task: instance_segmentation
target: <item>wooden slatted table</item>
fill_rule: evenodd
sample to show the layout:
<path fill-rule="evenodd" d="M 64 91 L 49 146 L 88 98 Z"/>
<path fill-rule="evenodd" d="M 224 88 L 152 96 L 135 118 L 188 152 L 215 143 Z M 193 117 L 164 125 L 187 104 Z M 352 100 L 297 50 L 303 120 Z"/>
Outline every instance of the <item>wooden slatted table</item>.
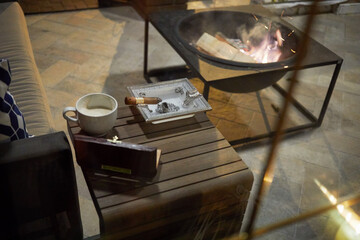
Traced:
<path fill-rule="evenodd" d="M 239 231 L 253 182 L 253 176 L 251 172 L 239 156 L 209 120 L 205 113 L 197 114 L 191 118 L 156 125 L 145 122 L 136 108 L 130 107 L 121 107 L 118 112 L 118 118 L 113 132 L 105 137 L 110 138 L 115 134 L 123 141 L 154 146 L 162 150 L 159 168 L 155 177 L 147 181 L 136 179 L 126 179 L 116 174 L 101 174 L 88 169 L 82 168 L 88 187 L 93 199 L 100 221 L 100 228 L 102 237 L 114 239 L 172 239 L 177 236 L 187 239 L 193 239 L 196 234 L 201 234 L 220 237 L 235 233 Z M 83 134 L 76 124 L 68 122 L 69 133 L 72 138 L 74 134 Z"/>

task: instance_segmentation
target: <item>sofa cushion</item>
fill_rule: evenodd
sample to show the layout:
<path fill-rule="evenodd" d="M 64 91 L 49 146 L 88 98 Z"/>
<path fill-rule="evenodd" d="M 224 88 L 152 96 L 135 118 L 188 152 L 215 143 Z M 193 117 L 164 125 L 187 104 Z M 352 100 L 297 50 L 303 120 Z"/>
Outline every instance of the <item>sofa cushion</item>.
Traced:
<path fill-rule="evenodd" d="M 15 101 L 13 97 L 8 90 L 11 82 L 11 72 L 9 62 L 5 59 L 0 59 L 0 141 L 12 140 L 10 141 L 21 139 L 28 138 L 28 134 L 26 129 L 26 125 L 23 116 L 21 112 L 17 106 Z"/>
<path fill-rule="evenodd" d="M 12 81 L 10 87 L 10 91 L 16 100 L 17 104 L 21 110 L 25 119 L 29 133 L 36 135 L 41 135 L 53 132 L 54 126 L 47 98 L 41 78 L 33 56 L 33 52 L 29 36 L 26 22 L 24 14 L 18 2 L 9 2 L 5 3 L 0 3 L 0 24 L 0 39 L 0 58 L 4 58 L 10 61 L 11 67 Z"/>

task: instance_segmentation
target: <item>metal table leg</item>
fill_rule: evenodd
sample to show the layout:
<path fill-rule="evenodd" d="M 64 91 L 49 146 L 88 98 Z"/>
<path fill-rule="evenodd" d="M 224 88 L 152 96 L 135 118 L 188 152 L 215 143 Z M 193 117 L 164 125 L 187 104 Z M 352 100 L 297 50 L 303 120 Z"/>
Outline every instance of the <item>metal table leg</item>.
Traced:
<path fill-rule="evenodd" d="M 317 120 L 317 127 L 321 126 L 331 97 L 333 91 L 340 71 L 343 60 L 340 60 L 336 65 L 331 81 L 325 98 L 320 114 Z"/>
<path fill-rule="evenodd" d="M 147 82 L 150 83 L 151 83 L 151 81 L 148 72 L 148 54 L 149 30 L 149 20 L 147 17 L 145 20 L 144 37 L 144 50 L 143 75 Z"/>
<path fill-rule="evenodd" d="M 340 60 L 336 65 L 329 85 L 328 90 L 323 103 L 322 108 L 320 112 L 318 117 L 316 117 L 307 109 L 299 102 L 293 97 L 291 97 L 291 102 L 296 109 L 300 112 L 311 122 L 307 123 L 293 127 L 288 128 L 284 130 L 284 133 L 289 133 L 296 132 L 307 129 L 316 127 L 320 127 L 322 123 L 334 89 L 341 67 L 343 60 Z M 261 134 L 256 136 L 239 139 L 231 141 L 229 142 L 233 146 L 252 142 L 266 138 L 270 138 L 275 135 L 275 131 L 270 131 L 269 133 Z M 274 84 L 273 86 L 284 98 L 287 94 L 287 92 L 277 84 Z"/>

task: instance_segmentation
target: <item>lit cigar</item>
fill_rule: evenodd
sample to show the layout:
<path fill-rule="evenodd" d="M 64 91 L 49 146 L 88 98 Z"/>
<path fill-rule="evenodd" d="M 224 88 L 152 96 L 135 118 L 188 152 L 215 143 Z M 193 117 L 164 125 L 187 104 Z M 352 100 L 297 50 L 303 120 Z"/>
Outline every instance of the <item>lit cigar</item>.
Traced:
<path fill-rule="evenodd" d="M 155 97 L 125 97 L 125 104 L 128 105 L 146 104 L 157 104 L 161 102 L 162 100 L 161 98 Z"/>

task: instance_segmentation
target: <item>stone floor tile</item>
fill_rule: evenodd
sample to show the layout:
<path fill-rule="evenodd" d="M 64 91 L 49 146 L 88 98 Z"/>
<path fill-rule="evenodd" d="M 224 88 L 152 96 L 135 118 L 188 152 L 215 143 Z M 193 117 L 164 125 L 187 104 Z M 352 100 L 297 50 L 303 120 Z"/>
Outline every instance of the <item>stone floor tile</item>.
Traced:
<path fill-rule="evenodd" d="M 47 31 L 52 32 L 57 34 L 66 36 L 76 31 L 77 30 L 76 28 L 72 26 L 59 23 L 53 21 L 45 20 L 47 19 L 42 19 L 35 23 L 37 24 L 32 27 L 38 28 L 44 31 Z"/>
<path fill-rule="evenodd" d="M 282 158 L 288 159 L 292 158 L 293 159 L 298 159 L 308 163 L 333 169 L 337 168 L 335 156 L 333 156 L 333 152 L 325 145 L 323 138 L 316 138 L 316 139 L 309 141 L 291 145 L 281 146 L 278 151 L 278 156 Z"/>
<path fill-rule="evenodd" d="M 339 196 L 344 197 L 342 196 L 346 196 L 350 194 L 354 194 L 354 189 L 360 189 L 360 178 L 359 174 L 360 168 L 360 158 L 359 156 L 355 156 L 347 153 L 338 152 L 336 151 L 335 153 L 339 160 L 339 166 L 338 170 L 341 175 L 340 179 Z"/>
<path fill-rule="evenodd" d="M 77 100 L 77 96 L 78 95 L 67 92 L 56 90 L 57 89 L 46 88 L 46 92 L 48 96 L 50 107 L 54 108 L 55 109 L 59 109 L 62 111 L 64 107 L 69 106 L 75 106 L 75 104 Z"/>
<path fill-rule="evenodd" d="M 62 23 L 62 24 L 70 17 L 74 15 L 74 13 L 70 12 L 55 12 L 57 13 L 52 13 L 47 15 L 45 19 L 51 21 L 57 22 L 58 23 Z"/>
<path fill-rule="evenodd" d="M 334 151 L 338 151 L 351 154 L 358 156 L 360 156 L 360 148 L 359 150 L 360 143 L 360 139 L 349 136 L 344 135 L 335 131 L 326 131 L 328 132 L 324 132 L 324 138 L 321 140 L 319 139 L 313 142 L 314 144 L 318 144 L 328 148 Z"/>
<path fill-rule="evenodd" d="M 202 94 L 203 92 L 204 85 L 202 81 L 198 78 L 191 78 L 189 79 L 190 81 L 198 91 Z"/>
<path fill-rule="evenodd" d="M 229 93 L 219 90 L 215 88 L 210 87 L 209 95 L 209 99 L 218 101 L 226 103 L 230 103 L 230 100 L 234 94 Z M 234 105 L 237 105 L 239 102 L 236 103 Z"/>
<path fill-rule="evenodd" d="M 109 31 L 113 26 L 112 27 L 113 21 L 112 23 L 111 21 L 109 25 L 109 20 L 105 19 L 99 20 L 101 19 L 95 19 L 82 17 L 72 16 L 68 18 L 67 18 L 64 23 L 75 27 L 82 28 L 92 31 L 96 31 L 105 32 Z"/>
<path fill-rule="evenodd" d="M 360 139 L 360 121 L 344 119 L 342 119 L 341 122 L 341 126 L 342 132 L 346 135 L 350 137 L 354 137 L 355 138 Z"/>
<path fill-rule="evenodd" d="M 58 43 L 53 45 L 42 51 L 38 51 L 44 55 L 49 56 L 49 55 L 53 58 L 61 59 L 70 62 L 77 64 L 83 64 L 90 59 L 93 55 L 80 51 L 72 50 L 62 47 L 61 42 Z"/>
<path fill-rule="evenodd" d="M 281 205 L 276 200 L 266 199 L 266 202 L 261 206 L 259 210 L 259 214 L 255 222 L 255 228 L 265 227 L 269 225 L 274 224 L 289 218 L 294 217 L 298 214 L 298 206 L 295 209 L 286 202 L 282 202 Z M 283 227 L 277 231 L 291 238 L 295 235 L 296 227 L 295 225 L 290 225 Z"/>
<path fill-rule="evenodd" d="M 313 210 L 320 207 L 329 206 L 331 203 L 326 195 L 321 191 L 320 186 L 316 182 L 320 183 L 322 185 L 332 194 L 337 198 L 338 197 L 340 176 L 338 170 L 328 168 L 313 164 L 308 163 L 305 167 L 305 179 L 304 183 L 302 187 L 302 191 L 300 207 L 303 211 L 309 210 Z"/>
<path fill-rule="evenodd" d="M 268 120 L 264 120 L 264 119 L 261 113 L 255 112 L 254 112 L 249 123 L 248 124 L 249 129 L 248 130 L 247 136 L 251 136 L 253 137 L 259 135 L 268 133 L 275 130 L 278 119 L 277 117 L 272 117 L 274 116 L 269 115 L 265 118 Z"/>
<path fill-rule="evenodd" d="M 227 139 L 228 141 L 235 140 L 239 139 L 239 136 L 246 136 L 247 131 L 248 129 L 247 125 L 241 124 L 234 122 L 222 119 L 220 119 L 216 126 L 217 128 L 222 134 L 227 136 Z"/>
<path fill-rule="evenodd" d="M 26 23 L 28 27 L 42 19 L 48 17 L 52 15 L 53 14 L 36 14 L 32 15 L 26 15 Z M 29 32 L 31 32 L 30 30 Z"/>
<path fill-rule="evenodd" d="M 211 122 L 216 126 L 220 120 L 221 119 L 214 116 L 208 115 L 207 115 Z"/>
<path fill-rule="evenodd" d="M 41 73 L 55 64 L 59 61 L 59 59 L 49 55 L 40 53 L 40 52 L 35 51 L 34 54 L 35 59 L 39 72 Z"/>
<path fill-rule="evenodd" d="M 209 116 L 213 116 L 218 118 L 223 119 L 241 124 L 249 124 L 252 118 L 252 114 L 249 110 L 238 107 L 231 105 L 225 104 L 221 102 L 217 101 L 212 101 L 210 98 L 209 103 L 212 106 L 213 110 L 209 112 L 208 113 Z"/>
<path fill-rule="evenodd" d="M 108 71 L 108 66 L 106 65 L 106 61 L 102 61 L 102 58 L 98 56 L 97 58 L 93 57 L 89 59 L 86 63 L 87 64 L 76 65 L 71 73 L 71 76 L 81 79 L 85 81 L 90 81 L 101 72 Z"/>
<path fill-rule="evenodd" d="M 32 41 L 32 45 L 33 49 L 37 50 L 41 50 L 49 48 L 52 45 L 62 36 L 55 33 L 51 33 L 53 34 L 45 34 L 40 37 L 37 38 Z"/>
<path fill-rule="evenodd" d="M 102 44 L 96 43 L 96 42 L 81 40 L 77 42 L 75 42 L 71 39 L 67 40 L 63 42 L 66 47 L 71 48 L 78 50 L 80 50 L 87 53 L 94 54 L 98 56 L 107 57 L 113 57 L 114 53 L 114 51 L 113 47 L 106 45 L 106 42 Z"/>
<path fill-rule="evenodd" d="M 313 218 L 307 219 L 296 224 L 296 230 L 295 239 L 307 239 L 311 240 L 320 239 L 326 239 L 324 238 L 328 233 L 330 229 L 332 233 L 331 235 L 333 236 L 334 232 L 337 227 L 333 222 L 332 225 L 333 229 L 327 227 L 331 222 L 332 221 L 328 215 L 329 214 L 323 214 Z"/>
<path fill-rule="evenodd" d="M 74 71 L 78 66 L 77 65 L 67 61 L 62 60 L 58 60 L 54 65 L 52 65 L 40 74 L 45 85 L 45 87 L 53 87 Z"/>
<path fill-rule="evenodd" d="M 54 88 L 61 91 L 68 92 L 76 93 L 82 95 L 84 95 L 90 93 L 102 92 L 103 87 L 102 85 L 93 83 L 88 81 L 84 81 L 80 79 L 75 78 L 71 76 L 68 76 L 56 85 Z"/>
<path fill-rule="evenodd" d="M 232 94 L 230 99 L 229 102 L 231 104 L 249 108 L 250 109 L 256 111 L 260 111 L 259 103 L 255 94 Z"/>
<path fill-rule="evenodd" d="M 302 184 L 304 183 L 306 177 L 306 163 L 302 160 L 297 159 L 289 157 L 290 158 L 282 157 L 277 157 L 275 161 L 275 173 L 274 173 L 278 178 L 287 179 L 288 179 L 295 183 Z"/>

